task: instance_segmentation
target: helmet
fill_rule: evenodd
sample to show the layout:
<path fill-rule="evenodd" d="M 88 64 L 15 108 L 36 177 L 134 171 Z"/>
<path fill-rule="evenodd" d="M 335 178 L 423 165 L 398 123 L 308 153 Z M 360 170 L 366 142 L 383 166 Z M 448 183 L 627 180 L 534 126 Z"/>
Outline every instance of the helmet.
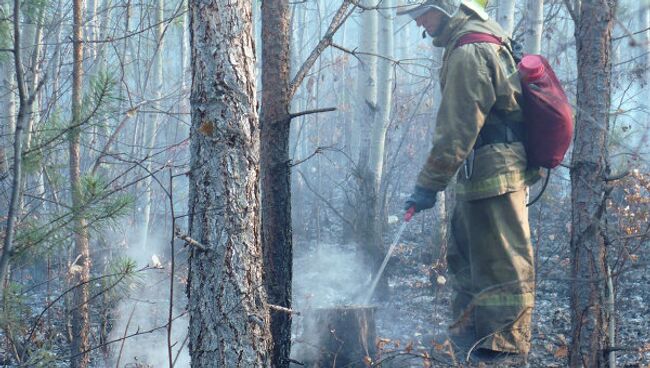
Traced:
<path fill-rule="evenodd" d="M 414 19 L 433 9 L 440 11 L 445 15 L 450 18 L 454 16 L 462 5 L 464 6 L 484 20 L 488 18 L 488 16 L 485 10 L 488 0 L 407 0 L 407 5 L 397 12 L 398 15 L 408 15 Z"/>
<path fill-rule="evenodd" d="M 454 16 L 459 9 L 462 0 L 407 0 L 404 8 L 396 13 L 399 15 L 408 15 L 412 18 L 415 19 L 429 11 L 434 9 L 439 11 L 450 18 Z"/>
<path fill-rule="evenodd" d="M 487 20 L 489 16 L 485 10 L 486 5 L 487 7 L 488 0 L 462 0 L 462 6 L 463 6 L 484 20 Z"/>

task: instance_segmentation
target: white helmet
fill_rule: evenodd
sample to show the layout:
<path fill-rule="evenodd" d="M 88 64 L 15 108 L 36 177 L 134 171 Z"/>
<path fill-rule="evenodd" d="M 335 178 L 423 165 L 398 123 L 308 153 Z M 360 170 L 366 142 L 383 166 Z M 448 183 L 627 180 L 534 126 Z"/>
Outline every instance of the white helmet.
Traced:
<path fill-rule="evenodd" d="M 487 2 L 487 0 L 413 0 L 407 0 L 407 5 L 397 12 L 398 15 L 408 15 L 414 19 L 424 14 L 430 10 L 437 10 L 441 12 L 446 16 L 450 18 L 456 14 L 462 5 L 464 6 L 484 20 L 488 18 L 488 16 L 484 9 Z"/>

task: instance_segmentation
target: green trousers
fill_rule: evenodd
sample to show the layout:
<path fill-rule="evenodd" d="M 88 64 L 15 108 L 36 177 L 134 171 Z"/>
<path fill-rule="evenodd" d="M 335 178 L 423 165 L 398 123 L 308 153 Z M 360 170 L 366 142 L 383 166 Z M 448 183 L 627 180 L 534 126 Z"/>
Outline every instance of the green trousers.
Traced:
<path fill-rule="evenodd" d="M 454 321 L 450 327 L 450 332 L 476 343 L 476 347 L 508 352 L 527 354 L 530 348 L 531 324 L 531 315 L 534 303 L 534 264 L 526 204 L 526 190 L 521 190 L 490 198 L 470 201 L 458 201 L 452 221 L 452 240 L 447 256 L 448 267 L 454 292 L 452 307 Z"/>

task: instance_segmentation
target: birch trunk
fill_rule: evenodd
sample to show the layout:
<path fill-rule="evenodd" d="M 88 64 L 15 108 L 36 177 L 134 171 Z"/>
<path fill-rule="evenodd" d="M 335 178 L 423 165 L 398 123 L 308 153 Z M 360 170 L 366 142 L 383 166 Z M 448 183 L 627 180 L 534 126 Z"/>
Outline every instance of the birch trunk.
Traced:
<path fill-rule="evenodd" d="M 572 311 L 572 338 L 569 361 L 571 367 L 604 367 L 608 363 L 605 350 L 608 346 L 607 335 L 608 322 L 605 309 L 606 279 L 606 251 L 603 222 L 607 188 L 604 179 L 608 174 L 607 149 L 611 92 L 611 63 L 610 59 L 616 0 L 582 1 L 576 26 L 578 82 L 577 89 L 577 103 L 578 107 L 574 145 L 571 167 L 572 203 L 571 259 L 572 265 L 571 305 Z"/>
<path fill-rule="evenodd" d="M 362 13 L 362 27 L 364 31 L 360 33 L 359 50 L 368 54 L 360 59 L 360 63 L 357 95 L 359 98 L 356 104 L 357 112 L 356 120 L 361 143 L 357 166 L 358 188 L 356 208 L 357 209 L 354 234 L 356 242 L 362 249 L 372 270 L 378 270 L 382 261 L 383 252 L 382 241 L 377 219 L 379 211 L 378 204 L 379 195 L 373 158 L 372 138 L 375 124 L 377 120 L 378 100 L 377 75 L 378 33 L 378 15 L 376 10 L 370 10 Z M 376 290 L 377 296 L 384 297 L 388 290 L 387 277 L 382 277 Z M 374 7 L 377 3 L 373 0 L 364 2 L 365 6 Z M 369 134 L 364 134 L 360 132 L 372 132 Z"/>
<path fill-rule="evenodd" d="M 524 52 L 530 54 L 541 54 L 541 39 L 543 30 L 544 12 L 544 0 L 527 0 L 526 5 L 526 14 L 524 48 Z"/>
<path fill-rule="evenodd" d="M 12 141 L 10 137 L 14 134 L 16 122 L 16 107 L 14 95 L 16 86 L 14 76 L 13 69 L 10 64 L 10 60 L 0 62 L 0 99 L 1 97 L 0 105 L 2 109 L 2 120 L 0 134 L 2 137 L 2 148 L 0 151 L 0 178 L 5 178 L 9 173 L 9 161 L 12 157 L 11 152 Z"/>
<path fill-rule="evenodd" d="M 252 1 L 243 1 L 226 4 L 220 1 L 193 1 L 189 2 L 190 11 L 192 62 L 192 80 L 191 103 L 192 109 L 189 211 L 190 236 L 203 246 L 192 246 L 189 257 L 188 294 L 190 356 L 193 368 L 214 367 L 270 367 L 271 345 L 268 312 L 262 274 L 262 257 L 259 208 L 259 133 L 256 107 L 254 38 L 252 26 Z"/>
<path fill-rule="evenodd" d="M 513 31 L 514 25 L 514 15 L 516 0 L 498 0 L 497 21 L 508 35 L 511 36 Z"/>
<path fill-rule="evenodd" d="M 372 129 L 372 136 L 370 160 L 369 166 L 374 176 L 375 190 L 378 194 L 381 184 L 383 169 L 386 134 L 390 122 L 392 101 L 394 85 L 394 72 L 392 62 L 385 58 L 393 59 L 394 47 L 394 38 L 393 33 L 395 0 L 385 0 L 381 3 L 384 8 L 379 12 L 381 23 L 380 37 L 382 41 L 379 45 L 379 52 L 382 57 L 377 60 L 378 66 L 377 70 L 378 82 L 378 99 L 376 120 Z"/>
<path fill-rule="evenodd" d="M 260 123 L 261 127 L 261 155 L 260 159 L 262 203 L 262 246 L 264 254 L 264 268 L 265 282 L 269 303 L 291 309 L 291 294 L 293 253 L 291 211 L 291 171 L 289 153 L 290 123 L 289 108 L 291 99 L 289 93 L 290 47 L 289 0 L 265 0 L 262 4 L 261 12 L 262 24 L 262 98 Z M 291 319 L 289 314 L 283 312 L 271 311 L 271 330 L 274 345 L 271 360 L 271 365 L 278 368 L 289 367 L 289 360 L 291 345 Z"/>
<path fill-rule="evenodd" d="M 650 127 L 650 123 L 647 118 L 650 113 L 650 88 L 647 87 L 650 85 L 650 10 L 650 3 L 648 0 L 639 2 L 640 7 L 638 15 L 639 23 L 639 29 L 643 30 L 640 35 L 639 40 L 640 46 L 638 51 L 640 55 L 640 66 L 643 70 L 642 75 L 642 91 L 640 97 L 642 108 L 641 114 L 646 117 L 639 120 L 646 123 L 641 128 L 647 138 L 648 130 Z M 640 140 L 639 147 L 639 152 L 641 148 L 643 140 Z"/>
<path fill-rule="evenodd" d="M 154 46 L 153 79 L 153 109 L 156 113 L 148 115 L 148 119 L 145 121 L 146 127 L 144 131 L 144 150 L 147 156 L 151 155 L 155 146 L 157 133 L 161 121 L 162 111 L 161 103 L 163 84 L 163 63 L 164 41 L 163 39 L 165 26 L 164 21 L 164 0 L 157 0 L 156 15 L 156 38 L 157 42 Z M 148 243 L 148 236 L 154 220 L 152 213 L 153 198 L 154 194 L 152 177 L 148 174 L 152 169 L 152 158 L 148 156 L 145 166 L 147 169 L 147 177 L 144 181 L 144 203 L 142 217 L 142 242 L 144 249 L 149 248 Z"/>
<path fill-rule="evenodd" d="M 69 169 L 71 188 L 73 222 L 74 232 L 74 263 L 69 270 L 69 283 L 74 286 L 72 312 L 72 332 L 71 351 L 74 356 L 71 360 L 71 368 L 87 368 L 91 359 L 88 351 L 90 347 L 89 338 L 90 325 L 89 310 L 89 287 L 91 260 L 89 248 L 88 227 L 83 215 L 83 197 L 81 179 L 81 155 L 80 151 L 82 114 L 83 53 L 83 0 L 73 0 L 73 64 L 71 108 L 72 114 L 72 124 L 69 130 Z"/>

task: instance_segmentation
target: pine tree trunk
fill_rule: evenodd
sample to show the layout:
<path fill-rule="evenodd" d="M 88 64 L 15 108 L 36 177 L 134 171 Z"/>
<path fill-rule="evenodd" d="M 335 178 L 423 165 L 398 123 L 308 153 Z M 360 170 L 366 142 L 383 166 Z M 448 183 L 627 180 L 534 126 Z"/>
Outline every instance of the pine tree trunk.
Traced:
<path fill-rule="evenodd" d="M 527 0 L 526 5 L 526 13 L 524 49 L 524 52 L 530 54 L 541 54 L 541 40 L 543 28 L 544 14 L 544 0 Z"/>
<path fill-rule="evenodd" d="M 569 359 L 570 367 L 606 367 L 607 329 L 608 322 L 603 297 L 606 292 L 606 252 L 603 223 L 607 188 L 604 179 L 608 174 L 607 149 L 611 88 L 611 34 L 614 23 L 616 0 L 583 1 L 579 11 L 576 31 L 578 74 L 577 97 L 578 107 L 573 154 L 571 166 L 572 200 L 572 222 L 571 245 L 572 276 L 571 295 L 572 321 L 572 340 Z"/>
<path fill-rule="evenodd" d="M 190 8 L 192 63 L 192 86 L 191 99 L 192 109 L 189 211 L 190 236 L 203 245 L 191 247 L 189 263 L 188 292 L 190 354 L 193 368 L 214 367 L 270 367 L 271 345 L 268 312 L 262 274 L 262 254 L 260 232 L 259 184 L 259 135 L 256 105 L 254 39 L 252 25 L 252 1 L 243 1 L 226 4 L 220 1 L 193 1 L 189 3 Z"/>
<path fill-rule="evenodd" d="M 290 48 L 289 5 L 287 0 L 265 0 L 262 4 L 262 95 L 261 114 L 260 159 L 262 203 L 262 245 L 264 253 L 264 264 L 265 284 L 270 304 L 291 308 L 291 292 L 293 252 L 291 218 L 291 172 L 289 154 L 290 123 L 289 114 L 290 99 L 288 86 L 290 65 Z M 287 313 L 271 311 L 271 329 L 274 345 L 271 365 L 278 368 L 289 367 L 289 357 L 291 345 L 291 318 Z"/>
<path fill-rule="evenodd" d="M 83 215 L 83 199 L 81 179 L 81 154 L 80 150 L 82 114 L 83 53 L 83 0 L 73 0 L 73 59 L 72 94 L 72 125 L 69 130 L 69 164 L 72 204 L 75 248 L 73 256 L 75 260 L 69 271 L 69 281 L 72 286 L 76 286 L 73 293 L 72 318 L 72 337 L 71 346 L 72 354 L 76 356 L 71 359 L 71 368 L 87 368 L 91 359 L 88 351 L 90 347 L 89 338 L 90 325 L 88 300 L 89 296 L 89 284 L 91 263 L 87 225 Z"/>

